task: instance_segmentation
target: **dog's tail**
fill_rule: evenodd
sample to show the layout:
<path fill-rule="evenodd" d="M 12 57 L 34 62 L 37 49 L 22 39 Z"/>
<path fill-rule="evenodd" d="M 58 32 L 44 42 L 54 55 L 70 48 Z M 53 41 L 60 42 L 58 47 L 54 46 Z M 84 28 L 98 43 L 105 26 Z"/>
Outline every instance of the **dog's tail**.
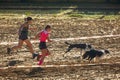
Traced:
<path fill-rule="evenodd" d="M 71 44 L 66 41 L 65 44 L 69 45 Z"/>

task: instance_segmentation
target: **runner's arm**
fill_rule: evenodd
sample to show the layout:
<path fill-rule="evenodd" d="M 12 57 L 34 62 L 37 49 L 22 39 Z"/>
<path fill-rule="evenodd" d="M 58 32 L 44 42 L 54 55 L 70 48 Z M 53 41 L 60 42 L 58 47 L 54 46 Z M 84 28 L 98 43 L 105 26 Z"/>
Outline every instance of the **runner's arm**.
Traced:
<path fill-rule="evenodd" d="M 51 40 L 48 36 L 47 41 L 49 42 L 53 42 L 53 40 Z"/>
<path fill-rule="evenodd" d="M 40 33 L 39 31 L 33 39 L 36 39 L 40 37 Z"/>

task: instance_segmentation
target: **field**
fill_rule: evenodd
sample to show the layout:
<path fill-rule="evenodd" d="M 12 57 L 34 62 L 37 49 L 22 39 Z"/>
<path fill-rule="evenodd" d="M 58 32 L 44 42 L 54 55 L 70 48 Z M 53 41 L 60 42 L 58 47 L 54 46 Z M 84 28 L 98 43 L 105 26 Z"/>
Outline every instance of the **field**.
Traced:
<path fill-rule="evenodd" d="M 0 10 L 0 43 L 5 42 L 14 42 L 18 41 L 18 37 L 17 32 L 20 25 L 20 24 L 24 22 L 23 18 L 27 16 L 31 16 L 35 19 L 31 27 L 37 28 L 33 31 L 29 31 L 29 38 L 33 37 L 36 33 L 40 31 L 48 24 L 52 26 L 51 40 L 52 39 L 61 39 L 66 38 L 66 40 L 59 40 L 55 42 L 47 43 L 48 47 L 51 52 L 50 56 L 46 57 L 45 62 L 43 65 L 60 65 L 69 64 L 67 65 L 76 64 L 82 64 L 85 66 L 56 67 L 58 68 L 54 67 L 48 68 L 50 67 L 42 68 L 11 68 L 3 70 L 1 68 L 0 73 L 0 80 L 119 80 L 120 78 L 120 64 L 119 64 L 115 62 L 120 62 L 120 37 L 112 37 L 106 38 L 108 37 L 102 38 L 89 39 L 67 40 L 67 38 L 92 37 L 90 36 L 93 36 L 116 35 L 120 35 L 120 14 L 118 11 L 117 13 L 111 12 L 108 13 L 103 11 L 103 12 L 81 12 L 78 10 L 67 9 L 69 10 L 28 10 L 30 11 L 24 10 Z M 6 54 L 6 48 L 14 46 L 15 45 L 11 45 L 7 44 L 9 45 L 0 45 L 0 67 L 4 67 L 9 65 L 13 66 L 22 65 L 36 65 L 37 61 L 31 59 L 31 55 L 28 50 L 25 44 L 24 45 L 21 50 L 15 51 L 10 55 Z M 68 46 L 63 42 L 67 41 L 70 43 L 86 43 L 90 44 L 96 49 L 107 49 L 110 51 L 110 55 L 107 55 L 100 60 L 98 64 L 98 62 L 92 62 L 92 64 L 97 64 L 92 66 L 83 64 L 91 64 L 86 61 L 81 60 L 81 54 L 79 49 L 74 49 L 70 51 L 72 52 L 66 53 L 65 52 Z M 38 43 L 34 43 L 33 46 L 35 50 L 36 51 L 40 53 L 40 51 L 38 48 Z M 111 63 L 109 64 L 100 64 L 102 63 Z"/>

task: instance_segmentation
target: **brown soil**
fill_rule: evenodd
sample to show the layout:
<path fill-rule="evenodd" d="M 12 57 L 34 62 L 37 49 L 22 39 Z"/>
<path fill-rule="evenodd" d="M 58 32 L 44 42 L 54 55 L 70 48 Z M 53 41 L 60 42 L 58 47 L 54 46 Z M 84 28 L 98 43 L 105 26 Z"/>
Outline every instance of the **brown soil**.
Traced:
<path fill-rule="evenodd" d="M 44 79 L 51 80 L 119 80 L 120 78 L 120 66 L 119 64 L 115 64 L 115 62 L 120 62 L 120 37 L 113 37 L 109 38 L 92 39 L 80 40 L 73 40 L 67 42 L 74 43 L 87 43 L 91 44 L 94 48 L 99 49 L 107 49 L 109 50 L 111 54 L 100 60 L 101 63 L 104 62 L 112 63 L 108 65 L 101 65 L 99 64 L 95 66 L 68 67 L 52 68 L 31 68 L 13 69 L 1 70 L 0 73 L 0 79 L 3 80 L 40 80 Z M 107 20 L 81 20 L 78 18 L 58 19 L 57 18 L 41 19 L 36 18 L 33 26 L 37 26 L 37 28 L 34 32 L 32 31 L 28 33 L 30 37 L 35 35 L 38 31 L 42 30 L 45 25 L 48 24 L 52 25 L 52 32 L 51 37 L 52 39 L 59 38 L 68 38 L 90 36 L 107 35 L 114 34 L 112 35 L 120 34 L 120 20 L 111 20 L 113 21 Z M 82 63 L 86 63 L 87 64 L 89 62 L 84 62 L 80 59 L 81 55 L 80 50 L 78 49 L 74 49 L 70 51 L 72 52 L 66 53 L 65 52 L 68 46 L 63 42 L 65 41 L 60 41 L 56 42 L 48 43 L 48 48 L 49 48 L 51 52 L 51 56 L 47 57 L 45 61 L 44 65 L 51 64 L 74 64 L 78 63 L 78 64 Z M 11 62 L 13 61 L 16 63 L 13 65 L 33 65 L 37 64 L 36 61 L 31 60 L 31 54 L 28 52 L 24 52 L 27 50 L 22 50 L 27 47 L 25 46 L 20 50 L 16 53 L 14 53 L 11 55 L 7 55 L 6 52 L 7 44 L 6 46 L 0 45 L 0 57 L 1 55 L 0 64 L 1 67 L 6 66 Z M 1 19 L 0 20 L 0 42 L 8 41 L 12 42 L 18 40 L 18 35 L 13 33 L 17 33 L 18 27 L 19 27 L 18 22 L 23 22 L 21 21 L 23 20 L 14 18 L 12 19 L 3 18 Z M 38 48 L 38 44 L 33 44 L 34 48 Z M 15 45 L 9 45 L 10 47 Z M 37 52 L 40 49 L 36 49 Z"/>

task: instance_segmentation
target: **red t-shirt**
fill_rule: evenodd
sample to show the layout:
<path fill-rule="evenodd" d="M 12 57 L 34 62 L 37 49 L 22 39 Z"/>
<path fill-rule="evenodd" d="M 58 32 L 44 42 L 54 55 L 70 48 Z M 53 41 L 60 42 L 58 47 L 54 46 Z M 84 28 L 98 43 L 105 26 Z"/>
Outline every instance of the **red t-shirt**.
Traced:
<path fill-rule="evenodd" d="M 39 40 L 41 41 L 39 42 L 46 42 L 47 38 L 48 38 L 49 34 L 46 30 L 42 30 L 39 35 L 40 36 Z"/>

